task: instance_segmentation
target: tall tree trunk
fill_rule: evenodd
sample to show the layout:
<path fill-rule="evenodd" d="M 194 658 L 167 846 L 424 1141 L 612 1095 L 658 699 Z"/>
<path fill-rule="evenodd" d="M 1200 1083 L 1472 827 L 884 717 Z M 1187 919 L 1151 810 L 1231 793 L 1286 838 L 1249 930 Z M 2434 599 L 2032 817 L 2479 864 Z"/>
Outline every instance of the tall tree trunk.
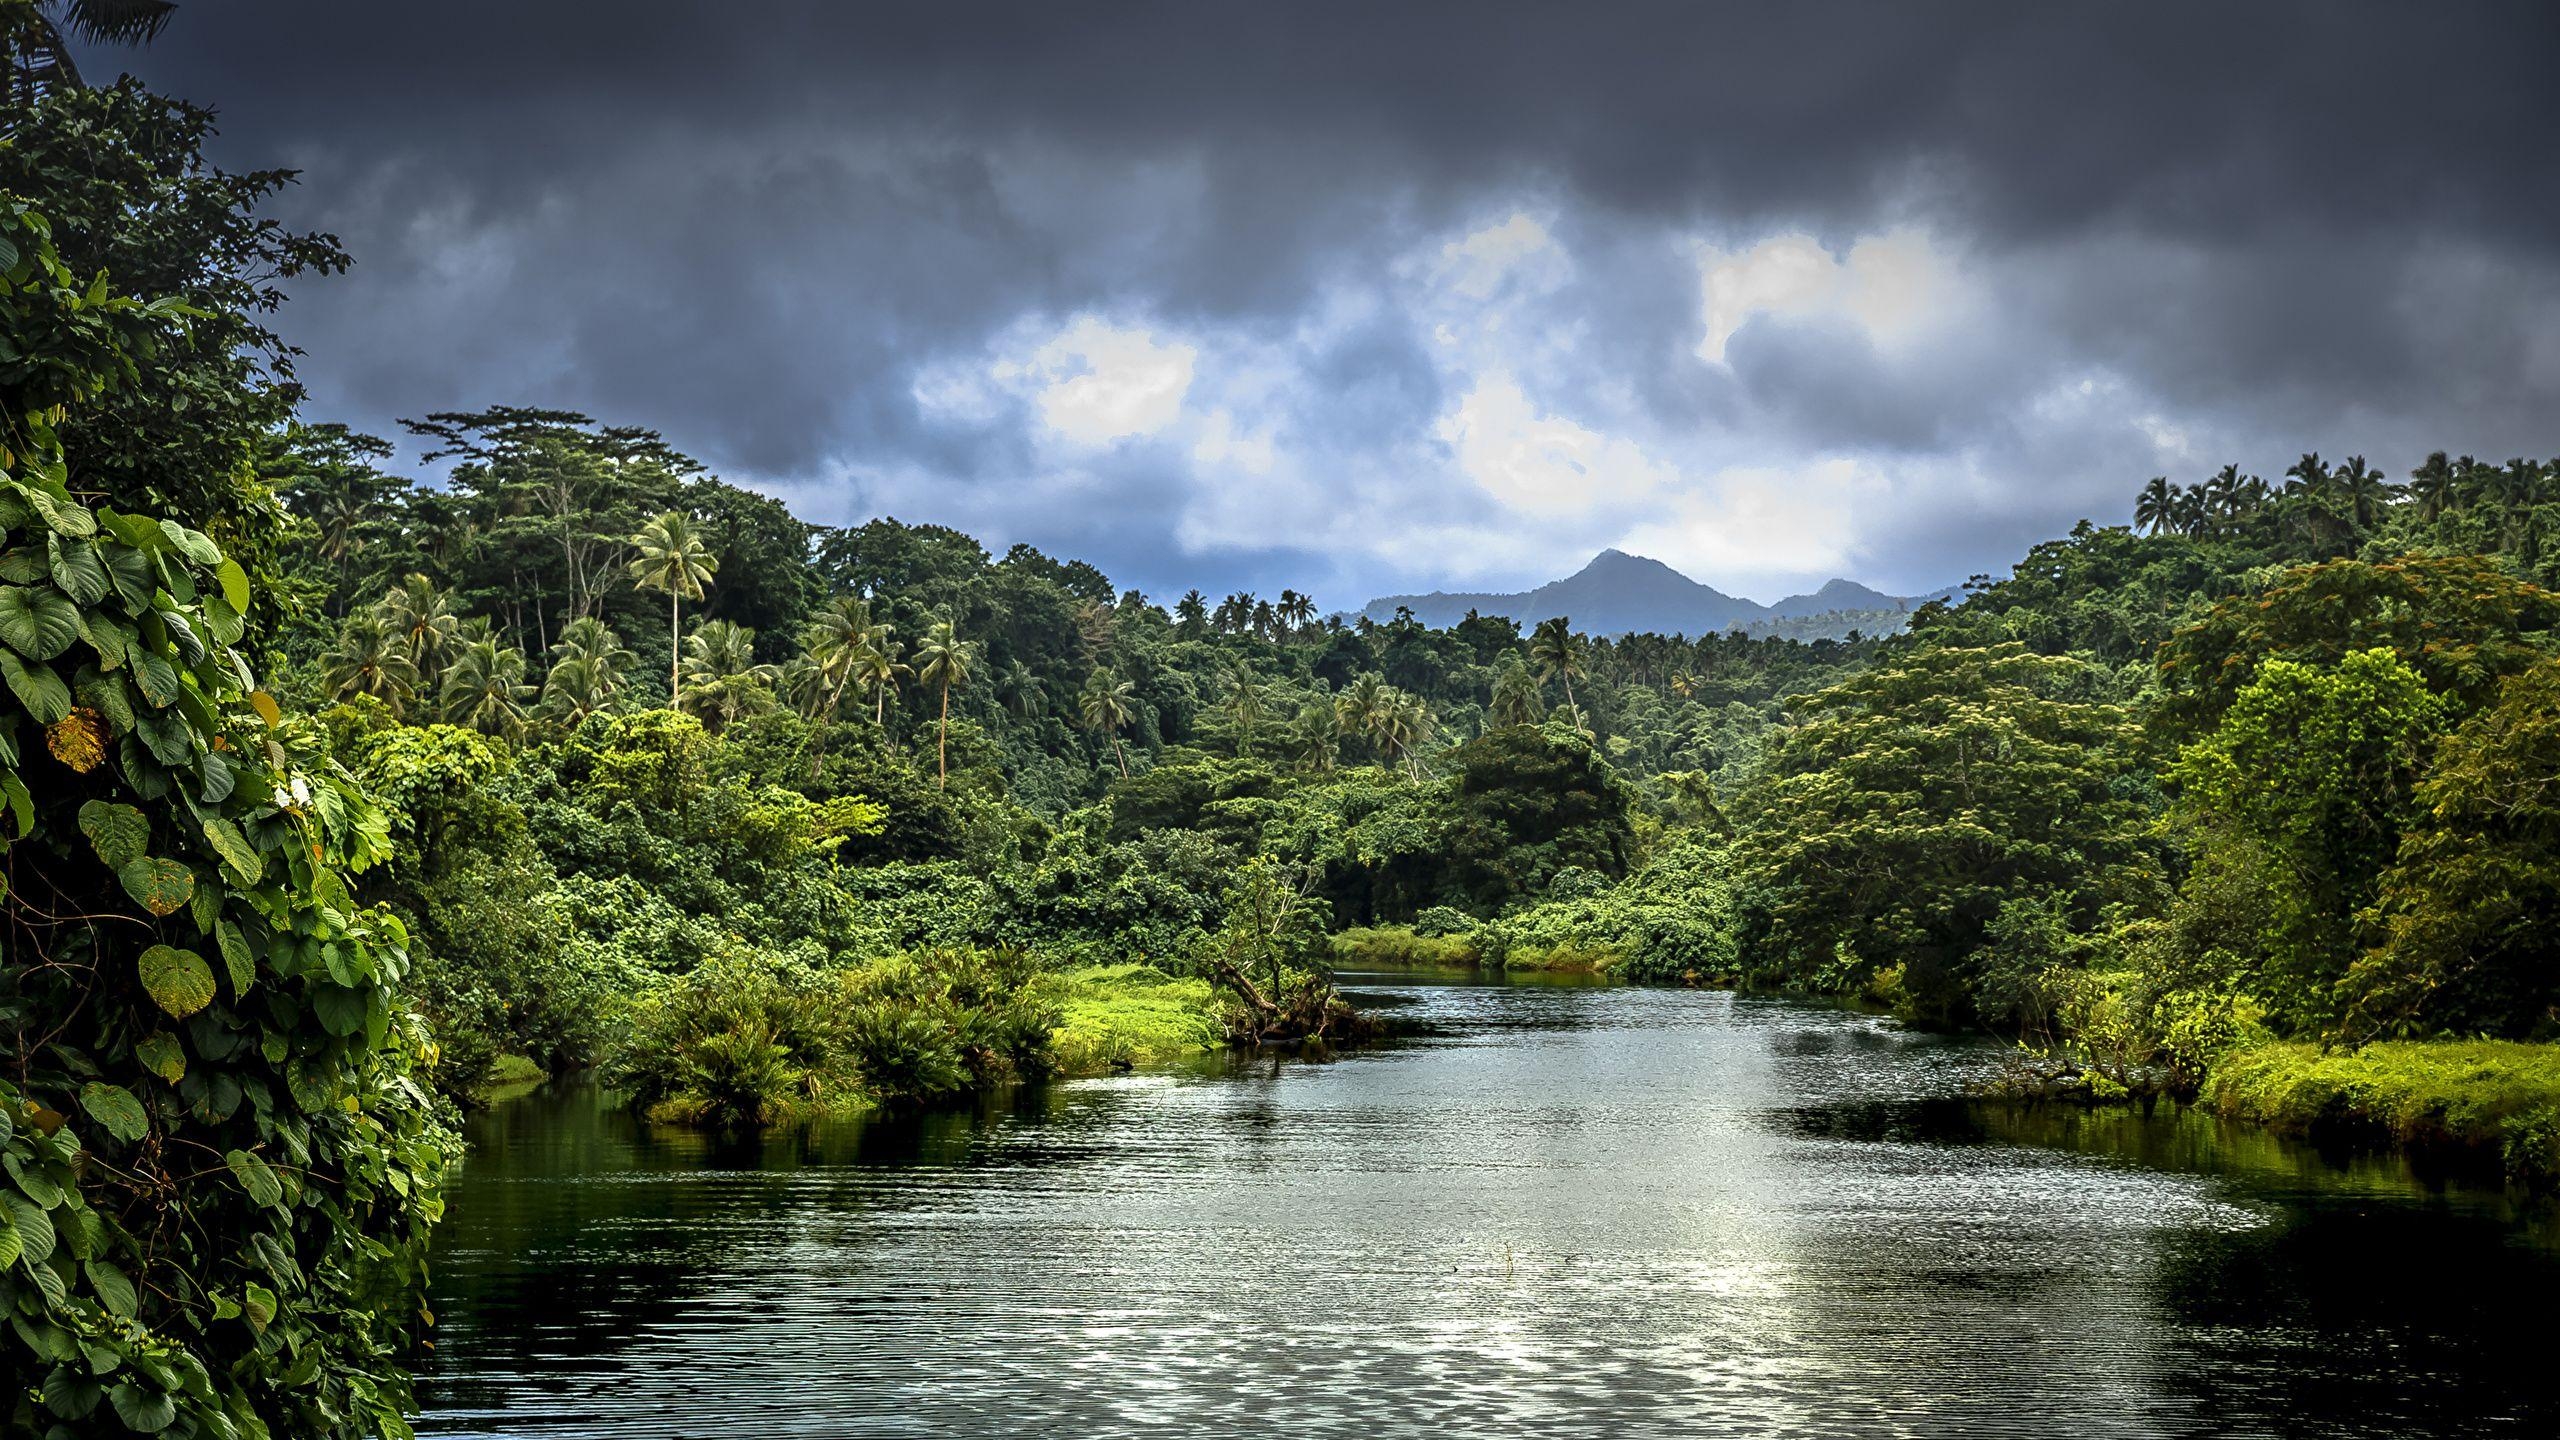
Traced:
<path fill-rule="evenodd" d="M 938 789 L 947 789 L 947 734 L 949 685 L 946 680 L 941 693 L 941 711 L 938 729 L 937 754 L 937 779 Z"/>
<path fill-rule="evenodd" d="M 1115 731 L 1112 736 L 1119 770 L 1123 779 L 1129 778 L 1129 772 L 1120 738 Z"/>
<path fill-rule="evenodd" d="M 671 588 L 671 640 L 669 709 L 678 709 L 678 698 L 680 663 L 680 594 Z"/>

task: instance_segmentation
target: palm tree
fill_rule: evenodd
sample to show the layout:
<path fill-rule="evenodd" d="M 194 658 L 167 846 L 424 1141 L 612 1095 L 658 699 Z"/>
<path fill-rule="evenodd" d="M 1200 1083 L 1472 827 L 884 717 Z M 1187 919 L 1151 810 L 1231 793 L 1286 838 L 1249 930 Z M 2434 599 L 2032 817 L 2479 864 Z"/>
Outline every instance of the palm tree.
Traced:
<path fill-rule="evenodd" d="M 1418 784 L 1421 774 L 1414 748 L 1429 737 L 1434 724 L 1429 711 L 1418 698 L 1396 691 L 1390 691 L 1390 699 L 1373 721 L 1374 732 L 1383 753 L 1403 759 L 1412 780 Z"/>
<path fill-rule="evenodd" d="M 1241 757 L 1250 755 L 1252 742 L 1266 713 L 1265 688 L 1242 661 L 1235 664 L 1230 677 L 1229 692 L 1224 705 L 1236 727 L 1237 755 Z"/>
<path fill-rule="evenodd" d="M 857 596 L 837 596 L 817 612 L 803 625 L 801 643 L 812 681 L 802 703 L 805 717 L 822 726 L 834 719 L 843 693 L 858 674 L 872 624 L 868 602 Z"/>
<path fill-rule="evenodd" d="M 1037 675 L 1027 663 L 1018 658 L 1011 661 L 997 683 L 999 700 L 1011 714 L 1026 720 L 1039 715 L 1045 702 L 1045 690 Z"/>
<path fill-rule="evenodd" d="M 1319 774 L 1332 773 L 1339 759 L 1343 727 L 1336 706 L 1319 698 L 1301 708 L 1296 720 L 1292 740 L 1298 763 L 1302 769 Z"/>
<path fill-rule="evenodd" d="M 1090 678 L 1079 698 L 1079 710 L 1086 729 L 1109 734 L 1122 779 L 1130 775 L 1119 733 L 1134 720 L 1134 686 L 1132 682 L 1118 679 L 1107 670 L 1097 670 Z"/>
<path fill-rule="evenodd" d="M 539 712 L 572 728 L 590 716 L 610 709 L 620 692 L 620 681 L 605 662 L 584 655 L 555 660 L 545 677 L 540 693 Z"/>
<path fill-rule="evenodd" d="M 953 622 L 945 619 L 934 624 L 916 648 L 917 674 L 921 682 L 940 691 L 937 751 L 937 787 L 947 789 L 947 743 L 950 691 L 968 683 L 977 657 L 975 644 L 957 639 Z"/>
<path fill-rule="evenodd" d="M 754 631 L 733 622 L 716 620 L 702 623 L 688 639 L 680 670 L 682 708 L 722 729 L 745 715 L 761 712 L 772 705 L 772 686 L 780 677 L 779 667 L 754 660 Z"/>
<path fill-rule="evenodd" d="M 2370 467 L 2361 455 L 2352 457 L 2335 472 L 2334 478 L 2338 496 L 2354 526 L 2360 530 L 2370 530 L 2378 524 L 2386 511 L 2404 492 L 2402 487 L 2389 483 L 2382 473 Z"/>
<path fill-rule="evenodd" d="M 1336 699 L 1335 704 L 1341 731 L 1367 738 L 1373 733 L 1377 716 L 1387 704 L 1392 693 L 1377 674 L 1362 674 Z"/>
<path fill-rule="evenodd" d="M 1544 718 L 1545 706 L 1537 684 L 1516 651 L 1505 651 L 1498 663 L 1492 687 L 1489 714 L 1497 726 L 1507 727 L 1536 724 Z"/>
<path fill-rule="evenodd" d="M 2156 536 L 2173 526 L 2176 510 L 2176 489 L 2165 476 L 2154 476 L 2138 494 L 2135 510 L 2135 523 L 2149 534 Z"/>
<path fill-rule="evenodd" d="M 440 698 L 444 721 L 492 735 L 511 736 L 520 732 L 526 717 L 522 701 L 534 692 L 522 680 L 526 664 L 521 652 L 485 636 L 464 646 L 444 675 Z"/>
<path fill-rule="evenodd" d="M 1294 634 L 1301 633 L 1312 624 L 1317 611 L 1312 597 L 1284 588 L 1277 613 L 1279 620 Z"/>
<path fill-rule="evenodd" d="M 1208 628 L 1208 611 L 1204 594 L 1196 588 L 1187 591 L 1176 606 L 1174 613 L 1181 638 L 1194 640 L 1204 637 Z"/>
<path fill-rule="evenodd" d="M 700 599 L 719 565 L 690 519 L 682 512 L 669 510 L 651 519 L 629 540 L 641 553 L 627 566 L 638 588 L 662 590 L 670 596 L 670 709 L 678 706 L 681 687 L 682 638 L 679 609 L 684 599 Z"/>
<path fill-rule="evenodd" d="M 1573 679 L 1585 674 L 1583 642 L 1572 632 L 1567 617 L 1554 617 L 1537 624 L 1528 647 L 1528 659 L 1538 667 L 1541 684 L 1562 678 L 1568 707 L 1579 711 L 1572 685 Z"/>
<path fill-rule="evenodd" d="M 2421 518 L 2431 524 L 2439 519 L 2456 505 L 2459 494 L 2455 472 L 2446 452 L 2438 451 L 2430 454 L 2422 464 L 2411 471 L 2408 492 L 2416 504 Z"/>
<path fill-rule="evenodd" d="M 153 40 L 168 23 L 177 6 L 169 0 L 41 0 L 25 18 L 11 48 L 18 57 L 8 78 L 10 102 L 21 108 L 51 90 L 86 87 L 67 43 L 72 38 L 98 45 L 140 46 Z"/>
<path fill-rule="evenodd" d="M 333 699 L 347 699 L 359 694 L 371 696 L 384 704 L 395 720 L 402 719 L 418 685 L 418 671 L 399 635 L 379 612 L 362 612 L 346 621 L 341 627 L 335 646 L 322 657 L 322 686 Z"/>
<path fill-rule="evenodd" d="M 1667 688 L 1674 694 L 1684 700 L 1693 699 L 1699 687 L 1699 678 L 1693 673 L 1686 671 L 1681 671 L 1673 673 L 1667 682 Z"/>
<path fill-rule="evenodd" d="M 885 696 L 895 689 L 899 677 L 912 674 L 911 668 L 900 661 L 900 650 L 892 635 L 892 627 L 884 622 L 869 626 L 856 661 L 856 677 L 859 684 L 875 696 L 875 726 L 885 731 Z"/>
<path fill-rule="evenodd" d="M 412 573 L 380 601 L 380 612 L 406 649 L 421 684 L 437 684 L 444 664 L 459 642 L 462 626 L 448 596 L 423 574 Z"/>

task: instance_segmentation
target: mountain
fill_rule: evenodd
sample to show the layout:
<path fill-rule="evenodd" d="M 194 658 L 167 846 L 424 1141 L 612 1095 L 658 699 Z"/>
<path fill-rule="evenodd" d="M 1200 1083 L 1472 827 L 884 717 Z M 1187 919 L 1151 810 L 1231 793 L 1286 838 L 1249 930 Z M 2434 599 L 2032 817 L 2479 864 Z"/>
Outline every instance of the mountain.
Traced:
<path fill-rule="evenodd" d="M 1369 603 L 1361 613 L 1377 622 L 1391 620 L 1399 608 L 1409 608 L 1417 619 L 1439 628 L 1455 623 L 1471 610 L 1481 615 L 1510 617 L 1525 629 L 1550 616 L 1569 616 L 1576 630 L 1597 636 L 1649 631 L 1695 637 L 1735 629 L 1753 633 L 1781 633 L 1804 639 L 1900 631 L 1910 611 L 1933 599 L 1962 597 L 1960 585 L 1921 596 L 1894 596 L 1846 579 L 1834 579 L 1811 594 L 1789 596 L 1768 605 L 1726 594 L 1686 576 L 1657 560 L 1605 550 L 1576 574 L 1520 593 L 1449 592 L 1381 597 Z"/>

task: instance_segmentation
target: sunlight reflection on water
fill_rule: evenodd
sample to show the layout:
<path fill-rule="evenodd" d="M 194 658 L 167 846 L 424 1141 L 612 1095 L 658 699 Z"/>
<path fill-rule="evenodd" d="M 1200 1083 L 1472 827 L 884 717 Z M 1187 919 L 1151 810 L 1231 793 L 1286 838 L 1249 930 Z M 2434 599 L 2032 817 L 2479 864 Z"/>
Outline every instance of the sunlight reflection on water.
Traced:
<path fill-rule="evenodd" d="M 2441 1283 L 2547 1291 L 2560 1269 L 2485 1197 L 2430 1193 L 2398 1171 L 2339 1172 L 2263 1139 L 2236 1160 L 2188 1119 L 2120 1117 L 2061 1134 L 2025 1133 L 1954 1099 L 1998 1052 L 1827 1009 L 1692 991 L 1391 984 L 1437 1035 L 1324 1063 L 1251 1059 L 1030 1089 L 974 1112 L 816 1129 L 742 1148 L 641 1130 L 573 1087 L 484 1115 L 440 1247 L 437 1308 L 444 1317 L 424 1432 L 457 1435 L 1125 1435 L 1171 1426 L 1342 1433 L 1825 1435 L 2530 1434 L 2560 1426 L 2560 1392 L 2523 1337 Z"/>

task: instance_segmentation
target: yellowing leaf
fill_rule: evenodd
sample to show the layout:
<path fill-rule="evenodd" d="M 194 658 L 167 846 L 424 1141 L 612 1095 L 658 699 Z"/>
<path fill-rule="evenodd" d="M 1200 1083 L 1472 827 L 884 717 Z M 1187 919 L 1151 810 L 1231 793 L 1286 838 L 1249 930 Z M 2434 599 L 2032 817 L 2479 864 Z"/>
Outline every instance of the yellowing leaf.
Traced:
<path fill-rule="evenodd" d="M 184 907 L 195 893 L 195 880 L 192 871 L 182 863 L 162 857 L 145 857 L 128 862 L 117 871 L 118 879 L 130 896 L 153 915 L 166 917 Z"/>
<path fill-rule="evenodd" d="M 215 997 L 215 981 L 208 962 L 194 952 L 165 945 L 153 945 L 137 960 L 137 968 L 144 988 L 158 1006 L 174 1017 L 183 1018 L 205 1008 Z"/>

